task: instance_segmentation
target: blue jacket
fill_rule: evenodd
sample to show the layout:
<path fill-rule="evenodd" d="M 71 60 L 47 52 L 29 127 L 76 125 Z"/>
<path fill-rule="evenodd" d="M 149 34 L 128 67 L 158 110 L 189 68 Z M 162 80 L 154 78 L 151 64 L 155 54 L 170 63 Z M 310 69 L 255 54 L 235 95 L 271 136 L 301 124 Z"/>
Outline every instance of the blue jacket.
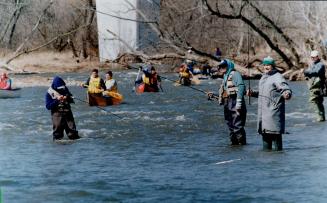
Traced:
<path fill-rule="evenodd" d="M 69 102 L 70 103 L 74 103 L 73 98 L 72 100 L 72 95 L 66 86 L 66 85 L 63 79 L 57 76 L 53 79 L 53 81 L 51 87 L 51 88 L 57 92 L 61 95 L 66 96 L 68 96 L 68 99 L 65 105 L 66 105 L 66 108 L 70 108 Z M 60 101 L 54 98 L 53 97 L 53 96 L 49 94 L 49 92 L 48 90 L 45 96 L 46 106 L 46 108 L 49 110 L 54 110 L 58 109 L 58 105 L 60 104 Z"/>

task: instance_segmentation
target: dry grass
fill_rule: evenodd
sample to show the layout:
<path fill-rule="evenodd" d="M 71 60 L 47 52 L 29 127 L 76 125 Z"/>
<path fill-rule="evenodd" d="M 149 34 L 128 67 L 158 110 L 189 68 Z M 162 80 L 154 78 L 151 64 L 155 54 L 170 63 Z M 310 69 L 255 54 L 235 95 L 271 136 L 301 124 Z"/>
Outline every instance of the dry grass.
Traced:
<path fill-rule="evenodd" d="M 22 75 L 16 73 L 57 73 L 80 72 L 87 72 L 95 68 L 102 70 L 112 69 L 117 70 L 122 69 L 121 65 L 106 63 L 100 63 L 98 58 L 87 59 L 73 58 L 72 53 L 70 52 L 60 52 L 62 53 L 47 51 L 42 52 L 36 52 L 24 55 L 14 60 L 10 63 L 10 67 L 14 69 L 11 73 L 9 70 L 10 77 L 14 79 L 14 86 L 22 87 L 33 86 L 48 86 L 51 82 L 52 78 L 44 77 L 37 74 L 32 74 Z M 2 61 L 6 61 L 6 57 L 11 55 L 3 50 L 0 50 L 0 65 Z M 66 81 L 68 85 L 77 85 L 81 83 L 81 81 Z"/>
<path fill-rule="evenodd" d="M 88 59 L 84 60 L 73 58 L 71 53 L 67 52 L 62 52 L 60 53 L 56 52 L 52 52 L 46 51 L 48 52 L 41 52 L 33 53 L 26 55 L 20 57 L 14 60 L 11 64 L 15 69 L 15 71 L 39 72 L 41 73 L 48 72 L 70 72 L 85 71 L 97 67 L 99 67 L 100 63 L 96 58 L 91 60 Z"/>

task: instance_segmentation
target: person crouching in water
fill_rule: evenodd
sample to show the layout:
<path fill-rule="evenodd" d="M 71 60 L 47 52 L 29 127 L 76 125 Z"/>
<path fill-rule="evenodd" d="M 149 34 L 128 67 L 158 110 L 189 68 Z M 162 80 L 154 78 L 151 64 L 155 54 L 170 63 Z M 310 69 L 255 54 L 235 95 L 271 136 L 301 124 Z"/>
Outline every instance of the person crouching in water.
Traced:
<path fill-rule="evenodd" d="M 64 136 L 64 131 L 65 131 L 69 139 L 79 139 L 78 130 L 77 132 L 73 114 L 72 112 L 70 104 L 74 102 L 72 95 L 68 89 L 63 79 L 57 76 L 53 80 L 51 87 L 48 90 L 45 97 L 46 101 L 46 108 L 51 111 L 52 120 L 53 126 L 53 140 L 61 140 Z"/>
<path fill-rule="evenodd" d="M 285 100 L 291 99 L 292 92 L 289 86 L 283 76 L 279 73 L 275 67 L 275 61 L 270 57 L 263 58 L 264 73 L 259 82 L 259 91 L 248 90 L 246 95 L 258 98 L 258 123 L 257 127 L 258 133 L 262 135 L 263 145 L 264 150 L 272 150 L 272 143 L 274 142 L 276 152 L 283 149 L 282 140 L 282 134 L 285 133 Z"/>
<path fill-rule="evenodd" d="M 224 59 L 219 65 L 218 70 L 225 75 L 219 91 L 220 105 L 224 105 L 224 117 L 229 128 L 231 145 L 246 145 L 246 133 L 244 128 L 246 121 L 246 113 L 247 113 L 245 101 L 244 96 L 246 92 L 246 88 L 244 82 L 240 73 L 234 69 L 234 63 L 228 59 Z M 212 98 L 212 93 L 209 93 L 209 98 Z"/>

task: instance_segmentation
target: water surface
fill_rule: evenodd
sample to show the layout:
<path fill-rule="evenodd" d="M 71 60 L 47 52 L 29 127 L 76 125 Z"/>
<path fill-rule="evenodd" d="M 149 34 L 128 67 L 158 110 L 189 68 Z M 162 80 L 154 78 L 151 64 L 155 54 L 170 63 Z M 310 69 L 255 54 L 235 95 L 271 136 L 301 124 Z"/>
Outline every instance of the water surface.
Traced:
<path fill-rule="evenodd" d="M 324 191 L 327 186 L 326 178 L 327 156 L 327 123 L 313 123 L 314 115 L 308 105 L 306 84 L 301 82 L 291 83 L 294 93 L 292 100 L 287 103 L 287 134 L 283 136 L 285 150 L 281 152 L 265 152 L 261 150 L 261 137 L 256 134 L 256 99 L 252 99 L 248 111 L 247 126 L 246 126 L 248 145 L 243 147 L 229 147 L 228 128 L 224 124 L 222 107 L 206 99 L 205 95 L 185 87 L 174 87 L 170 81 L 163 81 L 164 92 L 155 94 L 151 93 L 136 95 L 132 90 L 135 74 L 126 72 L 116 73 L 120 92 L 126 97 L 123 105 L 106 107 L 107 111 L 114 113 L 124 118 L 119 119 L 94 107 L 90 107 L 79 101 L 72 107 L 78 129 L 83 139 L 66 145 L 52 143 L 52 128 L 50 114 L 44 107 L 44 97 L 47 87 L 24 88 L 19 99 L 0 99 L 0 172 L 0 185 L 3 195 L 4 202 L 169 202 L 326 202 L 327 195 Z M 208 80 L 196 87 L 205 90 L 216 90 L 220 80 Z M 85 98 L 85 90 L 73 85 L 70 90 L 78 98 Z M 87 75 L 67 74 L 63 79 L 83 81 Z M 258 81 L 252 81 L 252 86 L 256 85 Z M 171 74 L 166 77 L 177 78 Z"/>

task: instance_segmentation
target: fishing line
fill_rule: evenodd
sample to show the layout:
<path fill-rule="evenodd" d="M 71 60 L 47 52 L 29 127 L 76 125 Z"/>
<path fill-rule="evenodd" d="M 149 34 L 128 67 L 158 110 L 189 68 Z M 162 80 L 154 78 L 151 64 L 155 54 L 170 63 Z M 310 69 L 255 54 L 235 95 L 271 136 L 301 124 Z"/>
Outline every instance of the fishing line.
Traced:
<path fill-rule="evenodd" d="M 248 88 L 251 89 L 251 82 L 250 71 L 249 56 L 250 49 L 249 32 L 249 24 L 247 27 L 247 58 L 248 74 Z M 249 96 L 248 99 L 248 104 L 251 105 L 251 100 Z"/>
<path fill-rule="evenodd" d="M 107 110 L 103 108 L 98 106 L 93 106 L 104 111 L 115 116 L 116 117 L 120 119 L 123 119 L 123 117 L 119 116 L 118 115 Z M 91 105 L 90 104 L 90 103 L 81 99 L 74 97 L 72 97 L 72 98 L 84 103 Z"/>

